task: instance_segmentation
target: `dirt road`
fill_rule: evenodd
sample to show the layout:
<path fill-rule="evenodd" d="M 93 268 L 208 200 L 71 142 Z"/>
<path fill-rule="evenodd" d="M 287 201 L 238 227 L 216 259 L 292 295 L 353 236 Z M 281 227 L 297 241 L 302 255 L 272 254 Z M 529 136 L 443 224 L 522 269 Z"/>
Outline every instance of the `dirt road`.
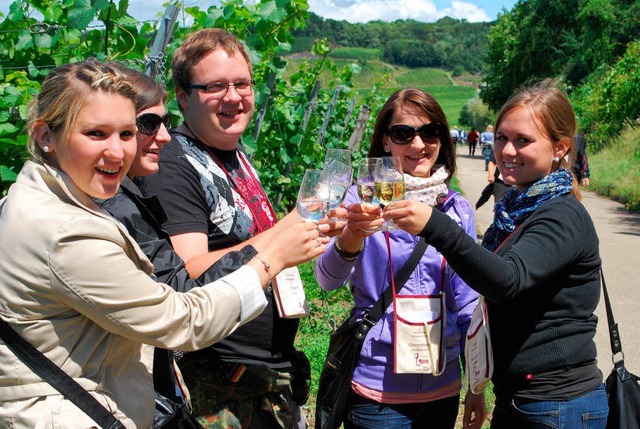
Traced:
<path fill-rule="evenodd" d="M 640 374 L 640 332 L 638 321 L 640 317 L 640 214 L 631 213 L 621 204 L 598 196 L 590 192 L 582 192 L 583 202 L 594 222 L 600 241 L 600 251 L 606 281 L 615 317 L 619 327 L 627 367 L 632 373 Z M 458 170 L 456 174 L 466 197 L 474 206 L 487 182 L 484 161 L 476 152 L 475 158 L 468 157 L 468 147 L 459 148 L 457 162 Z M 606 378 L 612 368 L 611 355 L 605 309 L 603 298 L 596 312 L 599 320 L 596 338 L 599 365 Z M 493 219 L 493 197 L 485 205 L 476 211 L 476 219 L 479 237 L 486 229 Z"/>

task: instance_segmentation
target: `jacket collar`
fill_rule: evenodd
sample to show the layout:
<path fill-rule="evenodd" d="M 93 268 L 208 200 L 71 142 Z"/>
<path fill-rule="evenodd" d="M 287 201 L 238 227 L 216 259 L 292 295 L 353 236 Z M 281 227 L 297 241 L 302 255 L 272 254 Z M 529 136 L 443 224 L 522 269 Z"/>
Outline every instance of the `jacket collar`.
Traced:
<path fill-rule="evenodd" d="M 145 271 L 153 271 L 153 267 L 146 256 L 135 241 L 129 234 L 124 226 L 105 211 L 88 195 L 77 187 L 70 177 L 65 173 L 53 167 L 37 161 L 27 161 L 24 165 L 16 181 L 16 182 L 28 187 L 53 194 L 63 202 L 70 204 L 80 209 L 113 223 L 118 229 L 126 241 L 129 248 L 134 250 L 139 259 L 146 262 L 148 266 L 144 267 Z"/>

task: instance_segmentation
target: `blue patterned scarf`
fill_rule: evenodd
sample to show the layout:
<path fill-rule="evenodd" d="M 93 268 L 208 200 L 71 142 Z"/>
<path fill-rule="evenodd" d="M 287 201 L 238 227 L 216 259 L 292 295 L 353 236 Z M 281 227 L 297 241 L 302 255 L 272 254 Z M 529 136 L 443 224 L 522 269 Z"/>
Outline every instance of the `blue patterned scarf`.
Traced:
<path fill-rule="evenodd" d="M 514 188 L 507 192 L 494 208 L 494 220 L 484 236 L 482 246 L 493 251 L 521 224 L 543 203 L 547 201 L 572 192 L 573 176 L 566 168 L 561 168 L 536 182 L 525 191 L 521 192 Z"/>

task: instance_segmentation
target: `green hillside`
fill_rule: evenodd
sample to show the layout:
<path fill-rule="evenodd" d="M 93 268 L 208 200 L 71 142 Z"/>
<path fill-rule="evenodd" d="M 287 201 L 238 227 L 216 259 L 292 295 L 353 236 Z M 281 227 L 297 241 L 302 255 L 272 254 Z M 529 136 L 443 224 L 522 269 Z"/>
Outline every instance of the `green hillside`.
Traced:
<path fill-rule="evenodd" d="M 353 48 L 335 48 L 330 54 L 339 70 L 354 63 L 359 66 L 361 71 L 353 76 L 354 89 L 363 95 L 367 94 L 375 83 L 383 82 L 382 87 L 383 95 L 387 96 L 398 89 L 411 86 L 421 88 L 435 97 L 441 105 L 451 125 L 456 125 L 462 108 L 475 95 L 477 90 L 478 78 L 474 76 L 454 80 L 449 72 L 442 69 L 432 68 L 410 68 L 391 65 L 379 59 L 380 53 L 379 49 Z M 317 59 L 298 54 L 287 59 L 288 66 L 283 77 L 287 80 L 294 71 L 298 71 L 301 61 L 317 61 Z M 329 73 L 320 75 L 320 80 L 326 83 L 329 78 Z"/>

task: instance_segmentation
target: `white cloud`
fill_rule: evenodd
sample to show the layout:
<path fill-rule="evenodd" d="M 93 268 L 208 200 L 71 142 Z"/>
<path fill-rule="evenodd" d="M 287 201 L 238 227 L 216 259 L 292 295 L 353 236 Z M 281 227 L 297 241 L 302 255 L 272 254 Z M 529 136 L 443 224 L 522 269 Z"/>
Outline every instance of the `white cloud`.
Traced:
<path fill-rule="evenodd" d="M 471 3 L 460 1 L 453 1 L 450 7 L 438 10 L 434 2 L 430 0 L 345 0 L 341 1 L 323 0 L 309 0 L 310 10 L 320 16 L 337 20 L 346 20 L 350 22 L 367 22 L 375 20 L 392 21 L 399 19 L 412 19 L 424 22 L 433 22 L 445 16 L 449 16 L 458 19 L 465 19 L 470 22 L 489 21 L 491 20 L 485 11 Z"/>

